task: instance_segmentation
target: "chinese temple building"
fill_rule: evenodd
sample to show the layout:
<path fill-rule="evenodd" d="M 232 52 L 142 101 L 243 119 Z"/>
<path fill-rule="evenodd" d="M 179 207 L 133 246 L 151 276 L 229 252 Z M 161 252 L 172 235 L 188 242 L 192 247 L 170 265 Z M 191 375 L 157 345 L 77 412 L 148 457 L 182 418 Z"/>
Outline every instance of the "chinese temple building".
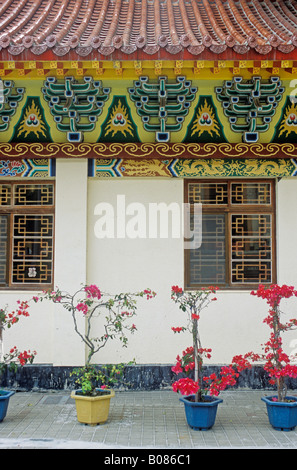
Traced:
<path fill-rule="evenodd" d="M 2 303 L 13 307 L 17 300 L 29 298 L 45 289 L 60 289 L 73 292 L 83 284 L 94 284 L 109 293 L 130 292 L 150 288 L 158 294 L 154 300 L 140 305 L 135 322 L 138 330 L 131 338 L 127 350 L 111 342 L 98 357 L 98 363 L 116 363 L 135 359 L 143 371 L 158 367 L 157 387 L 165 383 L 164 374 L 189 342 L 186 336 L 174 335 L 170 327 L 184 324 L 184 316 L 171 299 L 171 285 L 178 285 L 188 290 L 210 285 L 218 287 L 217 298 L 202 315 L 203 346 L 212 348 L 211 365 L 230 363 L 234 355 L 260 349 L 267 336 L 267 325 L 262 324 L 267 304 L 249 294 L 260 284 L 280 283 L 297 286 L 297 214 L 296 205 L 297 177 L 297 0 L 3 0 L 0 5 L 0 281 Z M 17 337 L 19 347 L 37 350 L 35 362 L 42 368 L 65 368 L 84 364 L 86 351 L 73 329 L 71 316 L 59 306 L 45 303 L 33 305 L 29 319 L 14 328 L 13 337 L 7 331 L 5 348 L 13 346 Z M 292 353 L 297 344 L 289 334 L 286 345 Z M 185 236 L 185 219 L 192 238 Z"/>

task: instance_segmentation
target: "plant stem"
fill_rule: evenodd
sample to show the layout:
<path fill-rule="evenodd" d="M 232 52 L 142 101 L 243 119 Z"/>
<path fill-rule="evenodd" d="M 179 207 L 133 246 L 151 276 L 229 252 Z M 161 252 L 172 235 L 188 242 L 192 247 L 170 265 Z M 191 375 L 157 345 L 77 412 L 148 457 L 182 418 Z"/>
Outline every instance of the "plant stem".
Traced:
<path fill-rule="evenodd" d="M 194 370 L 194 378 L 195 382 L 197 382 L 199 387 L 198 390 L 195 395 L 195 401 L 197 402 L 201 401 L 202 397 L 202 364 L 201 359 L 199 356 L 198 349 L 201 348 L 201 344 L 199 332 L 198 327 L 198 320 L 194 318 L 193 323 L 193 337 L 194 357 L 194 361 L 195 365 Z M 197 308 L 193 307 L 192 311 L 195 315 L 196 313 L 196 309 Z"/>
<path fill-rule="evenodd" d="M 274 337 L 276 341 L 280 340 L 280 313 L 279 308 L 277 304 L 275 304 L 273 310 L 273 327 Z M 276 381 L 277 382 L 278 400 L 279 402 L 283 402 L 285 398 L 286 394 L 286 388 L 285 382 L 283 377 L 279 377 Z M 279 359 L 279 355 L 278 350 L 274 348 L 274 356 L 275 364 L 277 369 L 281 371 L 282 367 L 281 363 Z"/>

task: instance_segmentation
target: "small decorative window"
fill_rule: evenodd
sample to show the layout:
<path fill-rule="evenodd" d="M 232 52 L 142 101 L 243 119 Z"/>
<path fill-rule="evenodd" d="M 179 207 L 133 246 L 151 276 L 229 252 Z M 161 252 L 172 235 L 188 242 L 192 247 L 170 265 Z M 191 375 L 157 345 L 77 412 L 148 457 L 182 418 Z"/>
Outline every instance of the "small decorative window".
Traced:
<path fill-rule="evenodd" d="M 275 282 L 275 254 L 274 245 L 275 241 L 274 226 L 275 220 L 274 181 L 238 181 L 234 180 L 224 181 L 190 181 L 185 181 L 185 192 L 186 202 L 190 204 L 191 216 L 190 221 L 193 226 L 194 203 L 202 203 L 202 241 L 199 247 L 185 249 L 185 286 L 189 289 L 205 285 L 216 285 L 222 288 L 253 288 L 260 283 L 267 284 Z"/>
<path fill-rule="evenodd" d="M 54 186 L 52 182 L 44 184 L 34 183 L 6 182 L 0 185 L 0 287 L 5 288 L 11 287 L 20 288 L 35 288 L 53 285 L 53 250 L 54 228 Z"/>

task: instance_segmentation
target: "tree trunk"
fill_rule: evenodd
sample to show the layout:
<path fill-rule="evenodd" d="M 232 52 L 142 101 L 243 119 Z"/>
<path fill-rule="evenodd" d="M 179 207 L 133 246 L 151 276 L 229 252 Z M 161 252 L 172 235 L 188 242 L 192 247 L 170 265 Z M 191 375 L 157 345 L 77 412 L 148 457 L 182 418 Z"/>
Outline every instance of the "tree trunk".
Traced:
<path fill-rule="evenodd" d="M 280 313 L 279 308 L 276 304 L 274 307 L 273 320 L 273 329 L 274 337 L 276 340 L 280 339 L 281 334 L 280 329 Z M 277 385 L 278 399 L 279 402 L 283 402 L 286 396 L 287 387 L 286 387 L 284 378 L 282 377 L 281 377 L 276 380 Z M 282 368 L 281 361 L 280 363 L 278 351 L 275 350 L 274 353 L 275 365 L 277 369 L 281 370 Z"/>
<path fill-rule="evenodd" d="M 198 321 L 195 319 L 193 322 L 193 336 L 194 358 L 194 362 L 195 366 L 194 371 L 194 379 L 198 384 L 199 388 L 195 395 L 195 402 L 203 401 L 202 400 L 202 372 L 201 361 L 199 357 L 198 350 L 201 346 L 198 330 Z"/>

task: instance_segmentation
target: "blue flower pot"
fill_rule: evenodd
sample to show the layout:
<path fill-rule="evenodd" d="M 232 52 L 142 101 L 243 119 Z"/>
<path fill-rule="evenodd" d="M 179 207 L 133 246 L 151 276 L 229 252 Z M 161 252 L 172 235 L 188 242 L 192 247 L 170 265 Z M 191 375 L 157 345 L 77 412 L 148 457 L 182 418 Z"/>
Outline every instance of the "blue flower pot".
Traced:
<path fill-rule="evenodd" d="M 9 402 L 9 398 L 16 392 L 12 391 L 8 391 L 0 390 L 0 422 L 2 422 L 6 415 Z"/>
<path fill-rule="evenodd" d="M 261 398 L 266 404 L 269 421 L 273 428 L 277 430 L 285 431 L 289 431 L 294 430 L 297 424 L 297 397 L 287 396 L 286 398 L 294 401 L 290 402 L 282 402 L 272 401 L 272 399 L 277 397 L 272 396 L 268 397 L 263 397 Z"/>
<path fill-rule="evenodd" d="M 184 403 L 187 422 L 190 427 L 195 430 L 209 430 L 214 425 L 216 417 L 217 409 L 219 402 L 220 404 L 224 400 L 208 396 L 204 397 L 204 402 L 198 402 L 192 401 L 196 395 L 190 395 L 179 398 Z"/>

